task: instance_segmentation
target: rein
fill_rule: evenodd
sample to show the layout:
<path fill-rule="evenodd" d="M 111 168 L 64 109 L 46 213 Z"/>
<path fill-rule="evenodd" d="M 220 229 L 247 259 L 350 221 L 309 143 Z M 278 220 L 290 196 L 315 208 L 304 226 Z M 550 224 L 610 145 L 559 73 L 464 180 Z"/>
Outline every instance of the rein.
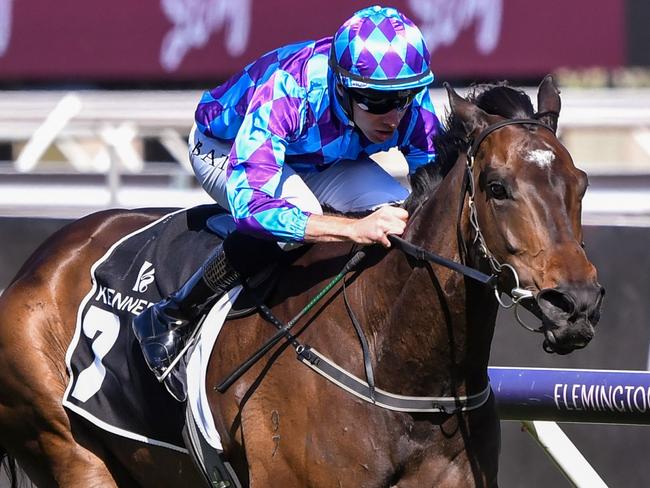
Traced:
<path fill-rule="evenodd" d="M 424 248 L 413 244 L 395 235 L 389 235 L 388 238 L 392 245 L 400 249 L 405 254 L 412 257 L 418 261 L 423 262 L 432 262 L 441 265 L 458 272 L 488 286 L 494 286 L 498 277 L 494 274 L 488 275 L 476 269 L 463 264 L 447 259 Z"/>

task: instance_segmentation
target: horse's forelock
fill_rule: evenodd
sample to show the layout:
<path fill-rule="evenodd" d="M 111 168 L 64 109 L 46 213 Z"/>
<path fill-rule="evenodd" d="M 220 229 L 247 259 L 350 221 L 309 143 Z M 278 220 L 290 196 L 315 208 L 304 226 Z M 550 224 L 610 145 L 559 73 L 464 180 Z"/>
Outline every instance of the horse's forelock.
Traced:
<path fill-rule="evenodd" d="M 505 83 L 501 83 L 496 85 L 481 85 L 474 88 L 473 97 L 473 102 L 480 108 L 489 114 L 496 115 L 509 119 L 522 118 L 532 118 L 534 115 L 534 109 L 529 96 L 522 90 L 514 88 Z"/>
<path fill-rule="evenodd" d="M 418 206 L 427 198 L 434 193 L 440 182 L 457 160 L 459 152 L 466 149 L 468 143 L 464 125 L 456 115 L 447 111 L 442 122 L 442 128 L 434 139 L 437 155 L 435 163 L 419 168 L 410 179 L 412 191 L 405 204 L 406 209 L 410 211 Z M 485 112 L 503 117 L 507 119 L 534 117 L 534 109 L 529 96 L 522 90 L 511 87 L 505 81 L 495 84 L 487 84 L 473 85 L 465 99 L 475 104 Z"/>

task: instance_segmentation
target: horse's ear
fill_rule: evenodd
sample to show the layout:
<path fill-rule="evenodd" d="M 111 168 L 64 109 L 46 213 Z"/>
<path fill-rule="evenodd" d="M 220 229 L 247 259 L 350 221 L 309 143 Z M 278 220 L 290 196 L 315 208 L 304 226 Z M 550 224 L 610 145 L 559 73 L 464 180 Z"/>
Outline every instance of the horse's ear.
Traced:
<path fill-rule="evenodd" d="M 538 111 L 536 117 L 542 122 L 550 127 L 555 131 L 557 130 L 557 124 L 561 106 L 560 92 L 555 83 L 553 78 L 549 73 L 543 80 L 539 86 L 537 98 L 538 102 Z"/>
<path fill-rule="evenodd" d="M 466 133 L 470 136 L 475 133 L 481 131 L 490 125 L 489 115 L 478 107 L 473 103 L 465 99 L 456 93 L 449 83 L 445 82 L 443 85 L 447 92 L 452 113 L 456 115 L 462 122 L 465 128 Z"/>

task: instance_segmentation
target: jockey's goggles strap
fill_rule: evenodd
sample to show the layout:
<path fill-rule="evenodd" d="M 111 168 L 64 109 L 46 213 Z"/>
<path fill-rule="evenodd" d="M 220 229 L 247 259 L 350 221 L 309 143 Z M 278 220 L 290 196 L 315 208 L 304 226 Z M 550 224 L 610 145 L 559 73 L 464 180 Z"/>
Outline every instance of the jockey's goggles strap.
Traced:
<path fill-rule="evenodd" d="M 389 241 L 407 255 L 411 256 L 420 261 L 429 261 L 441 265 L 458 272 L 483 284 L 493 286 L 497 279 L 497 275 L 488 275 L 468 266 L 448 259 L 431 252 L 421 247 L 415 245 L 395 235 L 388 235 Z"/>
<path fill-rule="evenodd" d="M 420 81 L 427 77 L 431 76 L 430 68 L 421 73 L 408 77 L 396 79 L 375 79 L 358 75 L 351 72 L 341 67 L 336 60 L 335 50 L 330 48 L 330 54 L 328 62 L 330 68 L 335 74 L 338 79 L 344 78 L 364 84 L 394 86 L 398 84 L 403 85 L 411 84 Z"/>

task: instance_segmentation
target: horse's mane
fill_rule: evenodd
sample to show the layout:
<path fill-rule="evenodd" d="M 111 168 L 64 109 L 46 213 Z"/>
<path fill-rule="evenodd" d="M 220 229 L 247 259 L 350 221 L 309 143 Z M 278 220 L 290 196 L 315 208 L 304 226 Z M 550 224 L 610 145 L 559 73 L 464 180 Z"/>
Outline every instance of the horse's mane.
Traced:
<path fill-rule="evenodd" d="M 434 137 L 434 144 L 437 154 L 436 161 L 418 168 L 414 174 L 410 177 L 411 193 L 404 205 L 410 213 L 434 193 L 440 182 L 453 166 L 457 159 L 460 151 L 466 150 L 468 146 L 468 141 L 463 124 L 457 115 L 447 110 L 439 131 Z M 515 118 L 533 118 L 534 110 L 529 96 L 522 90 L 511 87 L 506 81 L 495 84 L 481 84 L 471 87 L 466 99 L 488 113 L 510 119 Z"/>

